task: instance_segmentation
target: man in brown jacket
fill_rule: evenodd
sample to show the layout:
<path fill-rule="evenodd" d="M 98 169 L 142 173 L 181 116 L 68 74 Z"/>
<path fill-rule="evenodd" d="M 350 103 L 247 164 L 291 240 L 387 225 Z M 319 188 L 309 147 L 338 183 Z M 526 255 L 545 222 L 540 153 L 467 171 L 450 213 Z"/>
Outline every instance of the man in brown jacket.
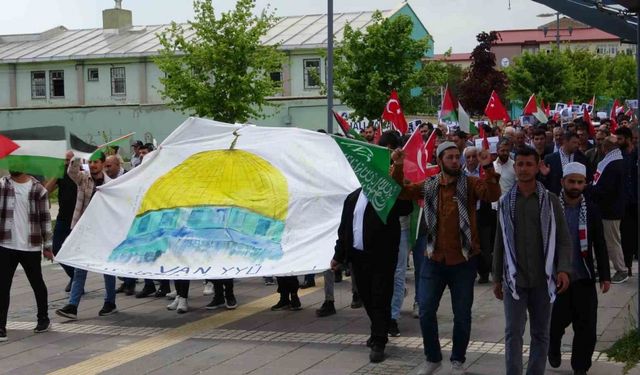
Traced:
<path fill-rule="evenodd" d="M 398 199 L 418 200 L 424 198 L 425 205 L 423 219 L 426 224 L 428 240 L 425 255 L 425 263 L 421 265 L 418 302 L 420 306 L 420 321 L 426 358 L 426 367 L 419 373 L 424 374 L 433 374 L 441 368 L 442 355 L 439 340 L 436 314 L 443 293 L 446 287 L 450 289 L 454 316 L 453 345 L 451 357 L 452 373 L 457 374 L 464 373 L 464 362 L 471 331 L 471 308 L 473 301 L 473 291 L 480 249 L 476 218 L 476 203 L 480 200 L 488 202 L 497 201 L 500 197 L 499 175 L 495 173 L 489 152 L 485 150 L 479 153 L 478 157 L 485 176 L 481 178 L 463 175 L 460 160 L 460 152 L 453 142 L 444 142 L 438 146 L 436 154 L 442 173 L 421 183 L 403 185 L 403 174 L 402 167 L 404 155 L 401 151 L 393 151 L 394 166 L 392 176 L 403 188 Z"/>

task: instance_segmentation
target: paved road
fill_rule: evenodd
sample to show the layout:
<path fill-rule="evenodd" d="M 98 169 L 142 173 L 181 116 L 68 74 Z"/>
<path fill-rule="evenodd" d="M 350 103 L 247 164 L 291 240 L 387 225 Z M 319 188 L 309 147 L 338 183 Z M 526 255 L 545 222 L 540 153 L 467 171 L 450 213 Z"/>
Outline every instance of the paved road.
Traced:
<path fill-rule="evenodd" d="M 362 309 L 355 310 L 348 307 L 351 299 L 349 278 L 337 285 L 336 294 L 338 314 L 328 318 L 316 318 L 314 311 L 324 300 L 321 286 L 300 292 L 304 310 L 296 312 L 271 312 L 268 308 L 276 302 L 275 286 L 264 286 L 261 279 L 245 279 L 236 281 L 236 293 L 240 307 L 234 311 L 208 311 L 203 308 L 211 299 L 203 296 L 200 282 L 192 282 L 189 314 L 180 315 L 165 309 L 166 299 L 139 299 L 118 295 L 119 313 L 109 317 L 97 317 L 103 299 L 102 278 L 98 275 L 90 274 L 77 322 L 64 323 L 52 312 L 66 303 L 67 297 L 63 290 L 67 277 L 56 264 L 46 264 L 44 274 L 49 290 L 51 315 L 54 323 L 52 331 L 36 335 L 32 333 L 35 311 L 32 291 L 22 271 L 17 272 L 11 292 L 12 301 L 8 327 L 9 341 L 0 345 L 0 374 L 150 374 L 336 374 L 415 374 L 424 359 L 418 321 L 410 316 L 413 291 L 413 277 L 408 280 L 409 297 L 405 299 L 400 325 L 402 336 L 390 339 L 387 361 L 377 365 L 369 364 L 366 344 L 368 321 Z M 502 306 L 493 297 L 490 286 L 476 286 L 472 335 L 466 366 L 469 374 L 504 374 L 504 322 Z M 630 313 L 629 305 L 637 296 L 637 279 L 635 275 L 628 283 L 613 287 L 609 294 L 600 297 L 597 352 L 591 374 L 612 375 L 622 373 L 622 364 L 607 361 L 606 355 L 600 353 L 625 332 L 629 325 Z M 445 292 L 438 318 L 446 358 L 452 332 L 452 317 L 449 293 Z M 570 374 L 567 355 L 558 370 L 548 370 L 548 374 Z M 569 350 L 572 335 L 570 329 L 564 339 L 565 350 Z"/>

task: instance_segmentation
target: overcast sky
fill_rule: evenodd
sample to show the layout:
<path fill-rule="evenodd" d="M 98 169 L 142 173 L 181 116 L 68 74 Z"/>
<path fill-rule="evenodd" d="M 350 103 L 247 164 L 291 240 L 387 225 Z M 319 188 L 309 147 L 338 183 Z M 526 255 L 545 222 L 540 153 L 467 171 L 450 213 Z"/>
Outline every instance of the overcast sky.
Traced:
<path fill-rule="evenodd" d="M 470 52 L 476 44 L 475 35 L 482 31 L 511 29 L 516 28 L 533 28 L 552 20 L 551 18 L 537 18 L 536 14 L 552 12 L 550 8 L 538 4 L 530 0 L 511 0 L 511 9 L 507 8 L 510 0 L 409 0 L 409 2 L 434 38 L 436 53 L 441 53 L 452 47 L 454 52 Z M 114 0 L 2 0 L 2 10 L 0 14 L 0 34 L 37 33 L 59 25 L 72 29 L 102 27 L 101 13 L 102 9 L 114 7 Z M 193 14 L 191 0 L 123 0 L 123 8 L 133 10 L 133 22 L 137 25 L 146 25 L 167 23 L 171 21 L 183 22 L 191 18 Z M 257 8 L 261 9 L 270 4 L 277 9 L 277 15 L 317 14 L 326 12 L 326 2 L 322 0 L 257 0 Z M 391 9 L 400 4 L 401 0 L 344 0 L 334 2 L 335 12 L 381 9 Z M 233 7 L 235 0 L 213 0 L 216 10 L 224 11 Z"/>

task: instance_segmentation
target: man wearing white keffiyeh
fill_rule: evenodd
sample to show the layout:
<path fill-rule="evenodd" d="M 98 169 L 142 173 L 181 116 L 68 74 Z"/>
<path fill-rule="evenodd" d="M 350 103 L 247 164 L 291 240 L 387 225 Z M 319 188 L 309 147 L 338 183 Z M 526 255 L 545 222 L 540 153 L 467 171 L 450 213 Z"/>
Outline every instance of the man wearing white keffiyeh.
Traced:
<path fill-rule="evenodd" d="M 522 360 L 523 333 L 529 312 L 531 341 L 527 375 L 542 375 L 545 371 L 549 342 L 549 329 L 551 314 L 551 308 L 557 293 L 562 293 L 568 288 L 571 269 L 571 242 L 560 202 L 557 196 L 545 189 L 543 185 L 536 181 L 540 161 L 538 153 L 530 147 L 523 147 L 516 153 L 515 164 L 517 184 L 499 200 L 498 217 L 499 218 L 494 251 L 493 274 L 495 284 L 494 291 L 495 297 L 504 301 L 506 326 L 505 331 L 505 355 L 507 375 L 522 375 Z"/>
<path fill-rule="evenodd" d="M 550 329 L 549 364 L 555 368 L 561 366 L 561 342 L 566 328 L 571 324 L 574 332 L 571 360 L 571 366 L 575 375 L 586 374 L 591 366 L 591 360 L 596 344 L 597 309 L 598 303 L 595 285 L 594 253 L 598 268 L 598 276 L 602 293 L 606 293 L 610 286 L 609 260 L 605 243 L 601 216 L 598 207 L 586 200 L 582 193 L 586 186 L 586 169 L 581 163 L 568 163 L 564 168 L 560 198 L 568 226 L 573 249 L 571 258 L 572 268 L 570 286 L 566 292 L 557 296 L 553 309 Z"/>

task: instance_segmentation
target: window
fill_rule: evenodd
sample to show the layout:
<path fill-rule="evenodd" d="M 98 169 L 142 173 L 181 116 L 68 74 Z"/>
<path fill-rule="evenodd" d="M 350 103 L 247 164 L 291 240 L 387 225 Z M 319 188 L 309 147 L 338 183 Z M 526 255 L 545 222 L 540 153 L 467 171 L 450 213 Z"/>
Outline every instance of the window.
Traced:
<path fill-rule="evenodd" d="M 111 92 L 112 96 L 122 96 L 126 95 L 126 82 L 125 67 L 119 67 L 117 68 L 111 68 Z"/>
<path fill-rule="evenodd" d="M 309 89 L 318 88 L 320 85 L 320 59 L 303 59 L 304 69 L 304 89 Z"/>
<path fill-rule="evenodd" d="M 98 68 L 89 68 L 88 71 L 88 81 L 99 81 L 99 72 Z"/>
<path fill-rule="evenodd" d="M 46 98 L 46 71 L 35 71 L 31 73 L 31 93 L 32 99 L 39 99 Z"/>
<path fill-rule="evenodd" d="M 282 84 L 282 73 L 280 72 L 271 72 L 270 75 L 271 80 L 278 86 Z"/>
<path fill-rule="evenodd" d="M 614 55 L 618 53 L 618 45 L 613 43 L 610 43 L 606 44 L 601 44 L 597 45 L 596 52 L 597 54 L 606 55 Z"/>
<path fill-rule="evenodd" d="M 50 79 L 50 98 L 64 98 L 65 94 L 64 85 L 64 71 L 59 70 L 57 71 L 49 71 Z"/>

